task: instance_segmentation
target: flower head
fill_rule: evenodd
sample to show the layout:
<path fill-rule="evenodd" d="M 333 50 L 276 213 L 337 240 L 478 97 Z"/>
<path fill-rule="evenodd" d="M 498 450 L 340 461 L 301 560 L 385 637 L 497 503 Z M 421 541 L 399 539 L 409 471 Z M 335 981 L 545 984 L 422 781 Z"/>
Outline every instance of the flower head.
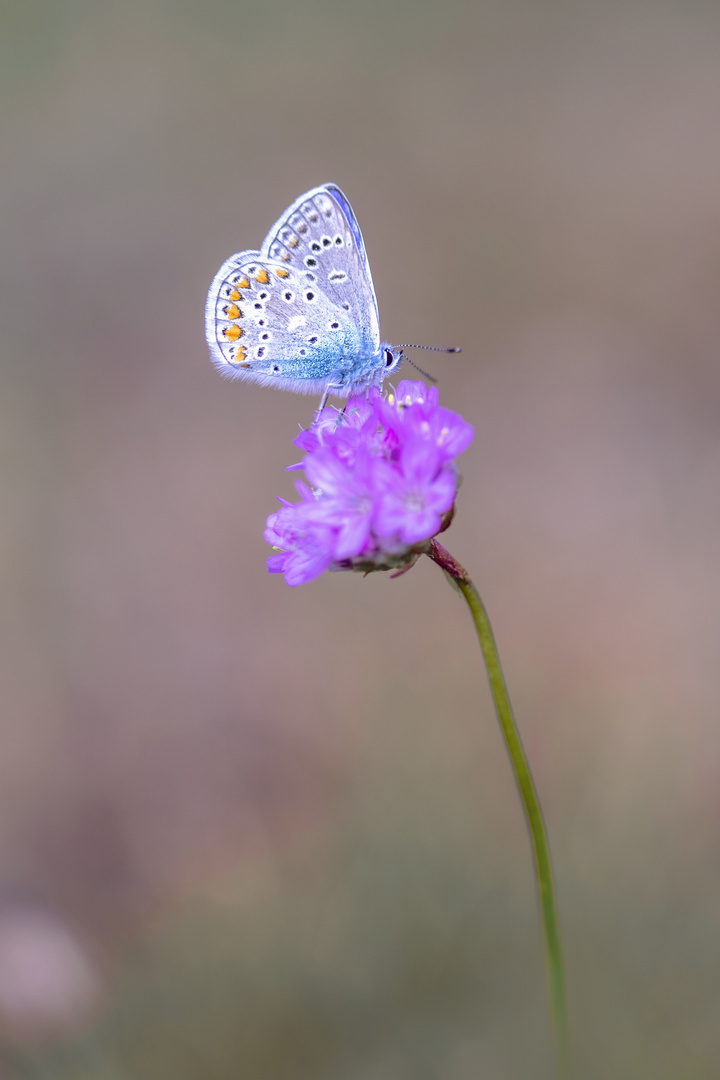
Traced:
<path fill-rule="evenodd" d="M 307 431 L 301 432 L 294 443 L 306 453 L 303 462 L 290 468 L 304 468 L 309 484 L 297 483 L 300 503 L 283 502 L 283 507 L 268 518 L 265 537 L 278 551 L 267 560 L 270 573 L 283 573 L 289 585 L 306 583 L 329 569 L 380 570 L 411 567 L 433 537 L 450 524 L 459 482 L 454 460 L 471 442 L 474 430 L 457 414 L 439 406 L 437 390 L 420 382 L 402 381 L 395 394 L 385 397 L 376 387 L 366 396 L 350 399 L 343 413 L 326 407 Z"/>

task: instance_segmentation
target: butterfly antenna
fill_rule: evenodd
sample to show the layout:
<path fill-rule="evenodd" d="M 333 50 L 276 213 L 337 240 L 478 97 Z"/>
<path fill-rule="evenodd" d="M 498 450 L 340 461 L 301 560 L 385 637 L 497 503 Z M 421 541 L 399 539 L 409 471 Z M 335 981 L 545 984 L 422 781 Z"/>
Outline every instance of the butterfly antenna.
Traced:
<path fill-rule="evenodd" d="M 413 361 L 407 356 L 403 358 L 409 363 L 422 375 L 431 383 L 437 383 L 437 378 L 431 375 L 421 368 Z"/>
<path fill-rule="evenodd" d="M 457 347 L 446 348 L 405 343 L 396 347 L 403 349 L 407 348 L 422 349 L 432 351 L 436 351 L 448 353 L 460 353 L 461 349 Z M 408 357 L 404 357 L 415 369 L 432 383 L 436 383 L 438 380 L 426 372 Z"/>
<path fill-rule="evenodd" d="M 462 351 L 460 347 L 451 347 L 449 348 L 437 347 L 426 345 L 403 343 L 395 347 L 400 348 L 408 348 L 421 349 L 433 351 L 438 351 L 448 353 L 459 353 Z"/>

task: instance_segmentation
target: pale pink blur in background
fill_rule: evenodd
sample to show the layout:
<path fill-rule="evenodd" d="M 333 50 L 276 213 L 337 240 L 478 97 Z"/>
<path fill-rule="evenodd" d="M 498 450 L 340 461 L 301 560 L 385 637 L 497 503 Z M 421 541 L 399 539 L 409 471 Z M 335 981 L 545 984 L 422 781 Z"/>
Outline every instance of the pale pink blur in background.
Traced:
<path fill-rule="evenodd" d="M 234 250 L 258 245 L 287 203 L 318 182 L 339 182 L 356 208 L 371 260 L 385 340 L 463 346 L 461 357 L 421 357 L 440 382 L 441 400 L 476 426 L 448 546 L 470 569 L 488 605 L 550 829 L 566 943 L 577 1056 L 582 1079 L 709 1080 L 720 1073 L 720 663 L 720 7 L 697 0 L 367 2 L 72 2 L 7 3 L 0 36 L 2 397 L 2 744 L 0 766 L 0 1025 L 7 1042 L 7 1076 L 164 1080 L 431 1079 L 535 1080 L 552 1074 L 542 959 L 527 838 L 467 613 L 429 560 L 401 579 L 332 575 L 295 591 L 265 572 L 264 518 L 294 489 L 283 469 L 299 456 L 291 441 L 315 400 L 221 381 L 209 363 L 203 334 L 204 293 L 219 264 Z M 8 982 L 6 963 L 29 967 Z"/>

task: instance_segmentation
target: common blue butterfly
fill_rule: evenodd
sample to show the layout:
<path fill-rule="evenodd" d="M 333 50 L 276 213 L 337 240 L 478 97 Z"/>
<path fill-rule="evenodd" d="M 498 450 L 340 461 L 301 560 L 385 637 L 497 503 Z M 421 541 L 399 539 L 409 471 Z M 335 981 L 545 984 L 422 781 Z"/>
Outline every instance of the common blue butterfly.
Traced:
<path fill-rule="evenodd" d="M 403 360 L 402 347 L 381 343 L 376 295 L 362 236 L 351 206 L 338 186 L 328 182 L 300 196 L 271 228 L 259 251 L 247 250 L 227 258 L 213 280 L 206 303 L 206 335 L 213 363 L 223 375 L 302 393 L 322 393 L 324 403 L 330 393 L 345 398 L 383 382 L 385 377 L 399 368 Z"/>

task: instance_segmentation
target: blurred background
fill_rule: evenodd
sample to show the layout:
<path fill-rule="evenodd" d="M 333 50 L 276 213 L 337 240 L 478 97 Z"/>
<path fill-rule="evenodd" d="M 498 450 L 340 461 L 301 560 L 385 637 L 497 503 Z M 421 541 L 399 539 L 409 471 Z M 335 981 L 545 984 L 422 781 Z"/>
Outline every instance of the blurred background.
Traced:
<path fill-rule="evenodd" d="M 1 1080 L 438 1080 L 550 1078 L 553 1060 L 529 844 L 468 614 L 429 559 L 404 577 L 331 575 L 295 590 L 266 572 L 263 527 L 278 495 L 291 496 L 296 425 L 309 423 L 315 400 L 221 380 L 209 364 L 202 325 L 206 287 L 229 253 L 257 245 L 286 206 L 306 189 L 331 179 L 351 198 L 370 254 L 385 340 L 463 346 L 461 357 L 422 357 L 440 381 L 441 400 L 476 426 L 449 548 L 471 571 L 489 608 L 550 831 L 566 945 L 578 1077 L 703 1080 L 720 1075 L 720 728 L 718 724 L 720 387 L 720 7 L 704 0 L 364 0 L 252 3 L 242 0 L 5 0 L 0 7 L 2 394 L 0 877 Z"/>

